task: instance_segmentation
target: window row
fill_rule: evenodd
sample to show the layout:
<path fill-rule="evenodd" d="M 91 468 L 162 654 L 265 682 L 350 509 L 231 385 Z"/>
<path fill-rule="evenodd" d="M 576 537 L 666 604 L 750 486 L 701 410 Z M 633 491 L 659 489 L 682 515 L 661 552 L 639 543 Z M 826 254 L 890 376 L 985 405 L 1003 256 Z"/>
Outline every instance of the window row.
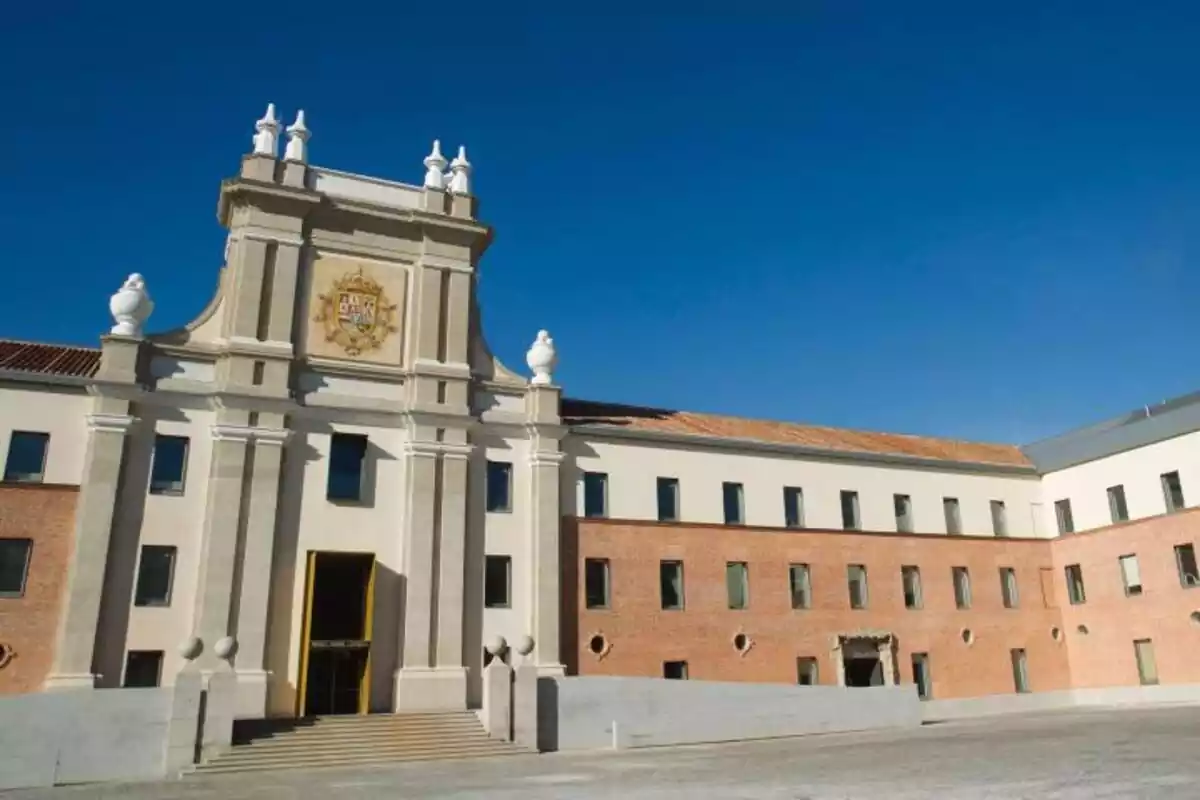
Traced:
<path fill-rule="evenodd" d="M 1174 513 L 1186 508 L 1181 479 L 1177 470 L 1160 475 L 1160 483 L 1163 495 L 1165 512 Z M 1130 519 L 1126 500 L 1124 484 L 1119 484 L 1106 489 L 1107 499 L 1112 523 L 1126 522 Z M 1058 534 L 1063 535 L 1076 532 L 1070 498 L 1065 498 L 1055 501 L 1054 505 Z"/>
<path fill-rule="evenodd" d="M 611 564 L 608 559 L 586 558 L 584 564 L 584 588 L 585 604 L 588 609 L 601 610 L 611 608 Z M 663 610 L 683 610 L 685 606 L 684 563 L 678 560 L 662 560 L 659 569 L 660 605 Z M 747 610 L 750 605 L 750 578 L 747 562 L 726 562 L 727 609 Z M 802 563 L 793 563 L 788 566 L 788 576 L 791 608 L 799 610 L 812 608 L 813 590 L 810 565 Z M 847 589 L 850 608 L 859 610 L 868 608 L 869 597 L 867 568 L 860 564 L 849 564 L 847 568 Z M 922 610 L 924 601 L 920 567 L 906 564 L 900 571 L 905 607 L 911 610 Z M 951 572 L 956 609 L 970 609 L 972 604 L 970 572 L 967 567 L 953 567 Z M 999 567 L 998 574 L 1002 604 L 1006 608 L 1017 608 L 1019 603 L 1018 584 L 1014 567 Z"/>
<path fill-rule="evenodd" d="M 1194 544 L 1186 543 L 1173 547 L 1180 585 L 1184 588 L 1192 588 L 1200 585 L 1200 574 Z M 1136 596 L 1143 594 L 1143 584 L 1140 574 L 1140 565 L 1136 554 L 1121 555 L 1117 560 L 1119 571 L 1126 596 Z M 1086 595 L 1082 567 L 1078 563 L 1065 566 L 1065 575 L 1069 602 L 1073 605 L 1081 605 L 1086 603 Z"/>
<path fill-rule="evenodd" d="M 50 435 L 44 432 L 14 431 L 11 437 L 4 470 L 4 482 L 41 483 L 44 479 Z M 189 444 L 188 437 L 155 435 L 149 491 L 153 494 L 180 494 L 183 490 Z"/>
<path fill-rule="evenodd" d="M 583 488 L 583 516 L 594 518 L 608 517 L 608 473 L 584 472 L 582 480 Z M 680 502 L 680 483 L 678 478 L 660 476 L 656 480 L 657 520 L 667 522 L 681 521 Z M 722 499 L 724 522 L 730 525 L 745 524 L 744 484 L 736 482 L 723 482 L 722 487 Z M 786 486 L 781 489 L 785 527 L 806 528 L 804 494 L 802 487 Z M 862 530 L 862 525 L 859 505 L 859 492 L 852 490 L 841 490 L 840 495 L 841 522 L 844 530 Z M 906 494 L 893 494 L 893 505 L 896 531 L 907 533 L 914 532 L 913 498 Z M 942 503 L 946 534 L 959 534 L 963 533 L 959 499 L 955 497 L 943 497 Z M 991 500 L 990 511 L 993 535 L 1007 537 L 1009 530 L 1005 501 Z"/>

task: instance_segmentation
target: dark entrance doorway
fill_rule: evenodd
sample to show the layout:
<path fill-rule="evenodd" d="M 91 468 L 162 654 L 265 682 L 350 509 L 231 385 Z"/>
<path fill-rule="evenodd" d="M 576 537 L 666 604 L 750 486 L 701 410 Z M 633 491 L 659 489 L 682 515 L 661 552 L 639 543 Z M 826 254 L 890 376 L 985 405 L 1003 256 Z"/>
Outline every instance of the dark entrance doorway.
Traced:
<path fill-rule="evenodd" d="M 846 687 L 859 687 L 880 686 L 884 685 L 882 661 L 877 657 L 848 657 L 844 659 L 845 683 Z"/>
<path fill-rule="evenodd" d="M 363 714 L 368 712 L 375 562 L 373 554 L 321 552 L 309 552 L 306 581 L 305 614 L 301 645 L 301 683 L 298 693 L 298 716 L 342 714 Z"/>

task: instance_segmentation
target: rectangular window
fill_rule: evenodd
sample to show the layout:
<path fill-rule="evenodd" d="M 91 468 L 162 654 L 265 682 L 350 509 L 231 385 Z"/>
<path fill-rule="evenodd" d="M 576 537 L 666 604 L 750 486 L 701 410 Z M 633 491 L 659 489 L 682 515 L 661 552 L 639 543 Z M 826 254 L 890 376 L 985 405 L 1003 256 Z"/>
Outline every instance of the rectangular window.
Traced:
<path fill-rule="evenodd" d="M 947 534 L 956 535 L 961 534 L 962 530 L 959 501 L 957 498 L 945 497 L 943 500 L 943 506 L 946 529 Z"/>
<path fill-rule="evenodd" d="M 368 440 L 366 436 L 357 434 L 334 433 L 331 438 L 330 453 L 327 481 L 327 499 L 332 501 L 357 502 L 363 498 L 365 466 Z"/>
<path fill-rule="evenodd" d="M 24 595 L 32 549 L 32 541 L 28 539 L 0 539 L 0 598 L 16 598 Z"/>
<path fill-rule="evenodd" d="M 1155 685 L 1159 683 L 1153 645 L 1150 639 L 1134 640 L 1135 657 L 1141 685 Z"/>
<path fill-rule="evenodd" d="M 1069 534 L 1074 532 L 1074 525 L 1070 499 L 1061 499 L 1054 503 L 1058 532 L 1060 535 Z"/>
<path fill-rule="evenodd" d="M 896 528 L 898 532 L 909 533 L 913 532 L 912 505 L 911 496 L 902 494 L 894 494 L 894 512 L 896 524 Z"/>
<path fill-rule="evenodd" d="M 152 688 L 160 685 L 163 656 L 163 651 L 128 651 L 123 686 L 127 688 Z"/>
<path fill-rule="evenodd" d="M 722 486 L 723 495 L 724 517 L 725 525 L 739 525 L 744 523 L 743 494 L 743 485 L 739 483 L 724 482 Z"/>
<path fill-rule="evenodd" d="M 175 546 L 145 545 L 141 549 L 135 595 L 135 606 L 144 607 L 165 607 L 170 605 L 172 592 L 174 568 L 177 550 Z"/>
<path fill-rule="evenodd" d="M 790 564 L 789 573 L 792 609 L 807 609 L 811 607 L 812 596 L 810 571 L 808 564 Z"/>
<path fill-rule="evenodd" d="M 1002 597 L 1002 601 L 1005 608 L 1013 609 L 1018 607 L 1019 603 L 1018 587 L 1014 568 L 1008 567 L 1000 567 L 999 571 Z"/>
<path fill-rule="evenodd" d="M 680 520 L 679 499 L 679 482 L 677 478 L 663 477 L 657 477 L 657 509 L 659 521 L 676 521 Z"/>
<path fill-rule="evenodd" d="M 484 602 L 485 608 L 508 608 L 511 604 L 511 557 L 502 555 L 486 555 L 485 560 L 485 575 Z"/>
<path fill-rule="evenodd" d="M 996 500 L 992 500 L 990 504 L 993 532 L 996 537 L 1007 537 L 1008 531 L 1006 509 L 1004 501 Z"/>
<path fill-rule="evenodd" d="M 921 609 L 923 604 L 920 570 L 917 566 L 902 566 L 902 584 L 906 609 L 914 610 Z"/>
<path fill-rule="evenodd" d="M 183 493 L 189 449 L 189 441 L 188 437 L 155 435 L 149 491 L 151 494 L 168 495 L 178 495 Z"/>
<path fill-rule="evenodd" d="M 486 512 L 512 512 L 512 481 L 513 469 L 511 463 L 488 460 L 487 464 L 486 481 Z"/>
<path fill-rule="evenodd" d="M 817 685 L 819 680 L 817 659 L 812 657 L 797 657 L 797 681 L 798 685 L 811 686 Z"/>
<path fill-rule="evenodd" d="M 971 608 L 971 589 L 970 578 L 968 568 L 964 567 L 952 567 L 952 575 L 956 607 L 960 610 Z"/>
<path fill-rule="evenodd" d="M 1198 569 L 1194 545 L 1189 543 L 1178 545 L 1174 548 L 1181 586 L 1188 588 L 1200 586 L 1200 569 Z"/>
<path fill-rule="evenodd" d="M 599 559 L 587 558 L 585 562 L 585 588 L 586 608 L 591 609 L 606 609 L 610 607 L 610 562 L 606 559 Z"/>
<path fill-rule="evenodd" d="M 1107 488 L 1107 494 L 1111 520 L 1114 523 L 1128 521 L 1129 518 L 1125 494 L 1123 485 L 1118 485 Z"/>
<path fill-rule="evenodd" d="M 804 528 L 804 509 L 802 488 L 797 487 L 783 487 L 783 495 L 786 527 L 793 528 Z"/>
<path fill-rule="evenodd" d="M 667 661 L 663 663 L 663 675 L 664 679 L 685 680 L 688 678 L 688 667 L 686 661 Z"/>
<path fill-rule="evenodd" d="M 1039 581 L 1044 608 L 1058 608 L 1055 587 L 1053 569 L 1048 567 L 1039 567 Z"/>
<path fill-rule="evenodd" d="M 843 530 L 860 530 L 860 524 L 858 492 L 847 490 L 843 490 L 840 495 Z"/>
<path fill-rule="evenodd" d="M 1186 507 L 1180 477 L 1178 471 L 1174 471 L 1160 475 L 1167 513 L 1172 513 L 1182 510 Z"/>
<path fill-rule="evenodd" d="M 607 473 L 585 472 L 583 476 L 584 506 L 584 516 L 591 518 L 602 518 L 608 516 L 607 505 Z"/>
<path fill-rule="evenodd" d="M 1011 649 L 1010 654 L 1011 658 L 1015 691 L 1018 693 L 1028 693 L 1030 690 L 1029 685 L 1027 661 L 1026 653 L 1024 649 Z"/>
<path fill-rule="evenodd" d="M 1140 574 L 1139 562 L 1136 555 L 1132 554 L 1119 557 L 1119 565 L 1126 596 L 1141 595 L 1143 590 Z"/>
<path fill-rule="evenodd" d="M 1065 572 L 1069 601 L 1073 605 L 1079 605 L 1086 603 L 1086 598 L 1082 573 L 1081 566 L 1077 564 L 1065 566 Z"/>
<path fill-rule="evenodd" d="M 684 580 L 683 563 L 679 561 L 660 561 L 660 584 L 661 606 L 663 610 L 682 610 L 684 606 Z"/>
<path fill-rule="evenodd" d="M 864 565 L 850 564 L 847 571 L 850 605 L 852 609 L 867 609 L 868 599 L 867 573 Z"/>
<path fill-rule="evenodd" d="M 747 564 L 743 562 L 728 562 L 726 566 L 726 576 L 728 608 L 734 610 L 742 610 L 748 608 L 748 571 Z"/>
<path fill-rule="evenodd" d="M 49 433 L 21 431 L 12 431 L 4 472 L 4 482 L 43 482 L 49 439 Z"/>
<path fill-rule="evenodd" d="M 911 657 L 913 681 L 917 688 L 919 698 L 926 701 L 932 697 L 931 673 L 930 674 L 928 653 L 913 653 Z"/>

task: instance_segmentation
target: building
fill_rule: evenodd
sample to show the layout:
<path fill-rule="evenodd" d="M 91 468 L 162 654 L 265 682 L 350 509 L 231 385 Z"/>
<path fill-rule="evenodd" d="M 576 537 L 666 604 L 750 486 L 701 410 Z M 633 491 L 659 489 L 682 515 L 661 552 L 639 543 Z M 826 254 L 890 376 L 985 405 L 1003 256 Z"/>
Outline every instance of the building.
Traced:
<path fill-rule="evenodd" d="M 109 303 L 116 324 L 95 349 L 5 341 L 0 349 L 0 693 L 170 684 L 187 659 L 207 670 L 233 665 L 239 717 L 467 708 L 478 704 L 485 643 L 499 636 L 527 652 L 542 674 L 606 674 L 847 685 L 914 682 L 923 696 L 949 698 L 1160 683 L 1200 688 L 1200 594 L 1196 560 L 1200 513 L 1187 507 L 1200 493 L 1200 394 L 1023 448 L 564 400 L 553 380 L 555 344 L 541 331 L 529 351 L 530 379 L 499 364 L 485 344 L 474 288 L 492 231 L 477 218 L 465 151 L 448 163 L 435 143 L 420 187 L 310 165 L 303 115 L 289 129 L 284 158 L 277 158 L 280 127 L 272 109 L 256 124 L 252 151 L 220 189 L 218 216 L 230 232 L 215 295 L 193 322 L 178 331 L 145 332 L 153 304 L 142 276 L 131 276 Z"/>

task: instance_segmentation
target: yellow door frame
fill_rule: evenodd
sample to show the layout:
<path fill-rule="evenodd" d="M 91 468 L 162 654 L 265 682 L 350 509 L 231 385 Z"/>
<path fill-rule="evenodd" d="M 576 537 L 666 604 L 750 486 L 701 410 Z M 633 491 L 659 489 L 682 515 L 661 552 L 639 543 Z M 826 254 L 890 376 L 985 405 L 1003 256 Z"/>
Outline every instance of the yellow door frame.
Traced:
<path fill-rule="evenodd" d="M 359 688 L 359 714 L 364 715 L 370 713 L 370 695 L 372 662 L 373 612 L 377 562 L 374 554 L 370 554 L 372 559 L 364 598 L 364 620 L 363 639 L 367 644 L 367 658 L 364 665 Z"/>
<path fill-rule="evenodd" d="M 300 654 L 299 672 L 297 684 L 296 713 L 297 718 L 305 717 L 308 673 L 311 645 L 311 622 L 315 571 L 317 551 L 308 551 L 306 561 L 306 571 Z"/>

